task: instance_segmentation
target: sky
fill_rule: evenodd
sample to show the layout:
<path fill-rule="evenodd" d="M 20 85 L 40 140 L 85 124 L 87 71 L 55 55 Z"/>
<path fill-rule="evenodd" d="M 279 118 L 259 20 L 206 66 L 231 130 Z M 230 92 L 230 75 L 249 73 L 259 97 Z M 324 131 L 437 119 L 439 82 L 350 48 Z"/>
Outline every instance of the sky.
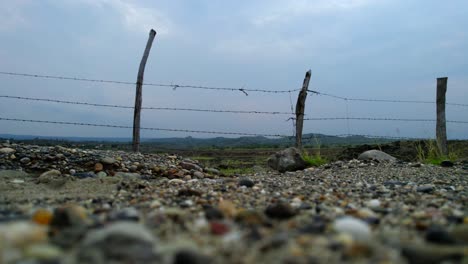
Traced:
<path fill-rule="evenodd" d="M 468 15 L 468 0 L 439 1 L 433 0 L 247 0 L 232 1 L 188 0 L 0 0 L 0 71 L 134 82 L 150 29 L 156 30 L 157 34 L 146 66 L 144 82 L 272 90 L 296 90 L 301 88 L 306 70 L 312 71 L 309 89 L 349 98 L 436 101 L 436 77 L 448 77 L 447 102 L 468 104 Z M 299 92 L 277 94 L 252 92 L 205 90 L 150 86 L 143 86 L 143 106 L 232 110 L 292 112 Z M 289 135 L 293 135 L 293 125 L 289 115 L 244 114 L 153 110 L 143 110 L 141 127 Z M 84 82 L 0 75 L 0 95 L 16 96 L 132 106 L 135 99 L 135 85 Z M 0 118 L 44 120 L 132 126 L 133 110 L 61 104 L 0 98 Z M 306 102 L 306 118 L 323 117 L 356 117 L 436 119 L 436 104 L 419 104 L 347 101 L 309 93 Z M 350 134 L 403 137 L 435 137 L 435 122 L 407 122 L 335 120 L 331 121 L 305 121 L 303 133 Z M 0 120 L 0 134 L 99 137 L 132 137 L 131 129 L 27 123 Z M 217 135 L 207 134 L 143 130 L 142 137 L 212 137 Z M 468 139 L 468 124 L 447 123 L 448 138 Z M 447 120 L 468 121 L 468 107 L 447 105 Z"/>

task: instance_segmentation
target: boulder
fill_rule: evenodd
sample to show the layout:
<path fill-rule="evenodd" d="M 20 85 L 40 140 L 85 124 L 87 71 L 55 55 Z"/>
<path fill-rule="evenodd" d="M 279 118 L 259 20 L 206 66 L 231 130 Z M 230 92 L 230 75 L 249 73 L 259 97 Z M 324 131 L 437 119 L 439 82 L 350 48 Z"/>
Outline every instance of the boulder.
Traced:
<path fill-rule="evenodd" d="M 296 148 L 291 147 L 287 149 L 280 151 L 270 156 L 267 161 L 268 166 L 275 170 L 280 172 L 293 171 L 301 170 L 306 168 L 306 164 L 301 155 L 301 152 Z"/>
<path fill-rule="evenodd" d="M 384 152 L 377 150 L 369 150 L 360 154 L 358 158 L 360 160 L 369 160 L 384 161 L 388 161 L 393 162 L 397 160 L 396 158 Z"/>

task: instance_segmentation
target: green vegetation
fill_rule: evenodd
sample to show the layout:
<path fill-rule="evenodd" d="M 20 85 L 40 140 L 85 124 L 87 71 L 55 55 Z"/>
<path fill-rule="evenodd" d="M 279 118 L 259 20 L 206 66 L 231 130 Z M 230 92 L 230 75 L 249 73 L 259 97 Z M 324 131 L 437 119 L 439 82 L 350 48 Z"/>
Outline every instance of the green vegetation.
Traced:
<path fill-rule="evenodd" d="M 321 153 L 315 153 L 317 154 L 313 155 L 312 156 L 307 153 L 304 153 L 303 156 L 302 156 L 306 163 L 308 167 L 314 166 L 316 167 L 327 163 L 328 162 L 327 159 L 326 159 L 319 154 Z"/>
<path fill-rule="evenodd" d="M 452 151 L 451 153 L 450 151 L 448 156 L 442 155 L 439 150 L 437 146 L 437 144 L 435 140 L 431 140 L 427 141 L 420 142 L 416 145 L 417 153 L 417 157 L 418 161 L 429 164 L 438 165 L 440 165 L 442 161 L 447 160 L 449 160 L 453 162 L 457 160 L 458 159 L 458 155 Z"/>
<path fill-rule="evenodd" d="M 252 167 L 248 168 L 244 167 L 245 168 L 221 168 L 220 171 L 223 174 L 227 176 L 230 176 L 238 174 L 250 174 L 254 173 L 254 169 Z"/>

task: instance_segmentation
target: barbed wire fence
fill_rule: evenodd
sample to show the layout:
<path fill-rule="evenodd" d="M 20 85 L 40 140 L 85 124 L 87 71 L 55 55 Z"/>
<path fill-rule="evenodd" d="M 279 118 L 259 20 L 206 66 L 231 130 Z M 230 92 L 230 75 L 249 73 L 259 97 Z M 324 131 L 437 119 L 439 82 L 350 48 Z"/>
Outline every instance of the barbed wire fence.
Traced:
<path fill-rule="evenodd" d="M 302 120 L 307 121 L 330 121 L 335 120 L 347 122 L 347 134 L 323 135 L 309 133 L 303 140 L 315 140 L 330 136 L 347 138 L 356 137 L 361 137 L 394 140 L 419 140 L 428 138 L 408 137 L 404 136 L 400 137 L 360 134 L 350 134 L 349 121 L 384 121 L 391 122 L 395 121 L 404 122 L 437 122 L 436 119 L 409 118 L 365 117 L 357 117 L 349 116 L 348 105 L 349 102 L 405 103 L 410 104 L 436 104 L 435 101 L 401 100 L 389 99 L 357 98 L 350 98 L 307 89 L 307 91 L 317 96 L 324 96 L 344 101 L 346 104 L 346 117 L 311 117 L 307 116 Z M 143 86 L 155 86 L 171 88 L 175 90 L 179 88 L 190 89 L 201 89 L 206 91 L 241 92 L 247 96 L 251 93 L 276 94 L 284 94 L 289 96 L 290 111 L 234 110 L 236 109 L 215 109 L 199 108 L 143 106 L 142 110 L 163 111 L 174 111 L 205 112 L 222 114 L 227 113 L 249 115 L 266 115 L 285 116 L 290 118 L 282 118 L 282 122 L 287 121 L 291 121 L 294 129 L 297 121 L 292 100 L 292 93 L 300 91 L 302 89 L 284 90 L 274 90 L 226 87 L 218 87 L 178 84 L 154 83 L 144 83 Z M 293 138 L 298 136 L 293 128 L 292 136 L 278 133 L 256 133 L 186 129 L 147 127 L 140 127 L 141 130 L 175 132 L 209 134 L 240 136 L 257 136 L 289 139 L 292 144 Z M 134 106 L 111 104 L 105 104 L 90 102 L 58 99 L 56 98 L 41 98 L 25 96 L 19 96 L 7 94 L 0 94 L 0 99 L 9 100 L 30 101 L 59 104 L 77 105 L 93 107 L 119 108 L 124 109 L 134 109 Z M 48 79 L 83 82 L 106 83 L 122 85 L 136 85 L 135 82 L 120 81 L 66 76 L 33 74 L 17 72 L 0 71 L 0 75 L 21 78 L 33 78 Z M 124 125 L 71 122 L 67 120 L 47 120 L 25 119 L 13 117 L 0 116 L 0 121 L 35 123 L 62 125 L 131 129 L 131 126 Z M 461 124 L 468 124 L 468 121 L 458 120 L 446 120 L 446 123 Z M 468 104 L 448 102 L 444 104 L 459 107 L 468 107 Z"/>

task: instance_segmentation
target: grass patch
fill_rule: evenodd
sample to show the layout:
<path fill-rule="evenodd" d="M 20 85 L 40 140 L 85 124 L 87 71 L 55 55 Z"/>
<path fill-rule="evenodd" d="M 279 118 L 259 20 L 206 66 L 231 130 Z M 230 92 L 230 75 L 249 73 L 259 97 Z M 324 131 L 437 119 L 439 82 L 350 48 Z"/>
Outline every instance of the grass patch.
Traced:
<path fill-rule="evenodd" d="M 449 160 L 453 162 L 457 160 L 458 159 L 458 155 L 452 151 L 451 153 L 450 151 L 448 156 L 442 154 L 439 150 L 437 146 L 437 144 L 435 140 L 428 140 L 430 141 L 420 142 L 416 145 L 417 153 L 417 160 L 423 163 L 436 165 L 440 165 L 442 161 Z"/>
<path fill-rule="evenodd" d="M 306 163 L 307 166 L 310 167 L 314 166 L 317 167 L 321 165 L 325 164 L 328 162 L 327 159 L 326 159 L 319 154 L 321 153 L 317 153 L 314 155 L 310 155 L 306 152 L 304 152 L 302 157 Z"/>

